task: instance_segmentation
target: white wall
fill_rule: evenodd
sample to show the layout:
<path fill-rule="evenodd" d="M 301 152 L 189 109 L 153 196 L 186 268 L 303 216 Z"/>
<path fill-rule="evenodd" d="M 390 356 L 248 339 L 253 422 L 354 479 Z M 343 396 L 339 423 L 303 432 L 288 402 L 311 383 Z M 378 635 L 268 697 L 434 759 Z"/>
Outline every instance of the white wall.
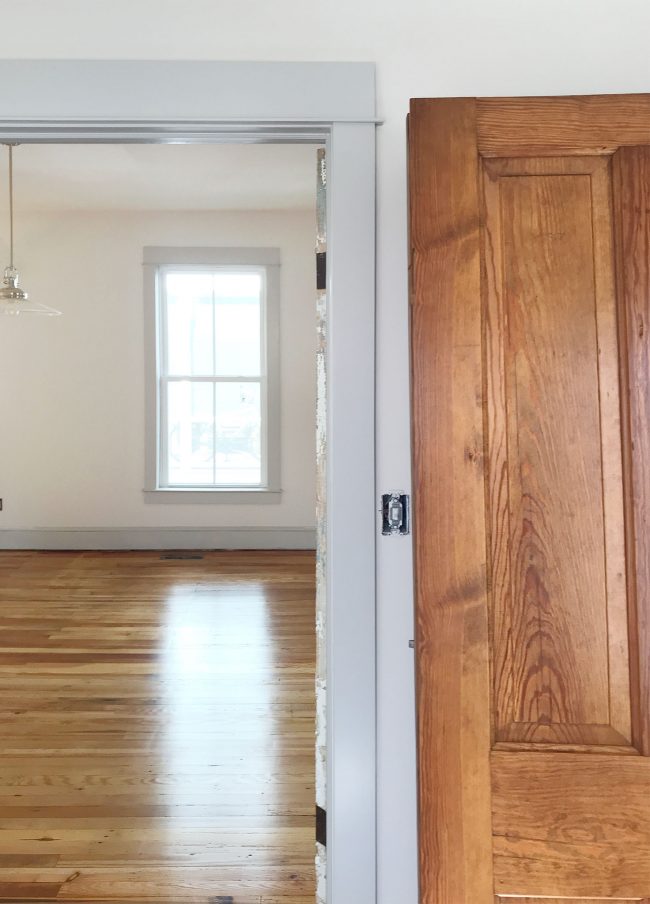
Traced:
<path fill-rule="evenodd" d="M 545 0 L 401 0 L 245 0 L 59 0 L 0 0 L 0 20 L 8 26 L 11 39 L 1 51 L 4 57 L 295 60 L 356 60 L 377 62 L 379 112 L 385 122 L 378 131 L 378 491 L 409 488 L 405 119 L 410 96 L 506 95 L 650 91 L 648 45 L 650 6 L 646 0 Z M 416 870 L 412 658 L 407 645 L 412 633 L 412 606 L 410 590 L 410 551 L 406 540 L 381 539 L 378 564 L 379 800 L 379 872 L 380 904 L 416 904 Z"/>
<path fill-rule="evenodd" d="M 0 495 L 3 499 L 0 529 L 50 528 L 235 527 L 315 528 L 315 399 L 316 323 L 315 300 L 315 212 L 128 212 L 20 214 L 15 233 L 22 282 L 32 297 L 64 312 L 59 318 L 2 318 L 0 352 L 4 373 L 14 376 L 0 385 Z M 144 461 L 144 367 L 142 247 L 147 246 L 268 246 L 281 248 L 281 310 L 282 500 L 280 504 L 146 504 L 143 499 Z M 7 250 L 0 243 L 2 262 Z"/>

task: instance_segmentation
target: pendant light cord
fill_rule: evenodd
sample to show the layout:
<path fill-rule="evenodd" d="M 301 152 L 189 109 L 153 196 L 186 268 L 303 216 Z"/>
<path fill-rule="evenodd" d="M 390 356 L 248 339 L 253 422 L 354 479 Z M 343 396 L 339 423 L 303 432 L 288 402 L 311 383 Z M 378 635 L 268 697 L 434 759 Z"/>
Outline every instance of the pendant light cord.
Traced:
<path fill-rule="evenodd" d="M 10 143 L 8 147 L 9 154 L 8 158 L 9 174 L 9 202 L 10 224 L 10 266 L 13 270 L 14 264 L 14 237 L 13 214 L 13 147 Z"/>

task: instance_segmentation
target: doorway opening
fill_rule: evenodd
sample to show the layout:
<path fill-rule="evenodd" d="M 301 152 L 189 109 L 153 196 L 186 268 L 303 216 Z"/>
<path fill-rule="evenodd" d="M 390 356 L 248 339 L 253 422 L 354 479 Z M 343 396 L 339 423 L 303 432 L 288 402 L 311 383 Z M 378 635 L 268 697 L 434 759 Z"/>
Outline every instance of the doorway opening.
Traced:
<path fill-rule="evenodd" d="M 0 851 L 0 899 L 50 898 L 199 901 L 283 900 L 283 904 L 324 901 L 324 848 L 315 841 L 316 632 L 325 633 L 325 611 L 316 616 L 316 546 L 324 557 L 325 391 L 324 364 L 324 290 L 316 284 L 315 245 L 324 253 L 324 216 L 317 217 L 317 186 L 324 190 L 324 153 L 315 144 L 25 144 L 15 149 L 16 237 L 24 286 L 64 316 L 1 318 L 0 344 L 6 368 L 15 373 L 29 360 L 19 384 L 3 396 L 5 488 L 0 587 L 5 630 L 0 639 L 0 674 L 10 707 L 4 709 L 0 794 L 6 803 Z M 324 741 L 319 776 L 324 783 Z M 317 898 L 316 852 L 321 880 Z"/>

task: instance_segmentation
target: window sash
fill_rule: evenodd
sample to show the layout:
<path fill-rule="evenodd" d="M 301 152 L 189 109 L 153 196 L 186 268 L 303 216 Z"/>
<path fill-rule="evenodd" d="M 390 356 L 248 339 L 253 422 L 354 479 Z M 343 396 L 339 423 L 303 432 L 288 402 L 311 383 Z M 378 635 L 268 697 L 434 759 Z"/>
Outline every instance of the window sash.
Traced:
<path fill-rule="evenodd" d="M 254 378 L 268 376 L 268 288 L 267 267 L 246 265 L 159 265 L 156 271 L 156 298 L 158 333 L 158 367 L 159 375 L 178 376 L 169 372 L 167 332 L 168 334 L 167 315 L 166 276 L 171 273 L 248 275 L 252 273 L 260 276 L 260 375 L 253 375 Z M 200 375 L 194 374 L 190 377 L 203 376 L 207 378 L 225 379 L 231 375 L 213 373 Z M 216 365 L 214 349 L 215 337 L 214 329 L 215 303 L 213 299 L 212 309 L 213 325 L 213 369 Z"/>
<path fill-rule="evenodd" d="M 206 489 L 227 490 L 262 489 L 269 487 L 269 450 L 268 295 L 267 267 L 262 266 L 220 265 L 163 265 L 156 268 L 156 283 L 157 381 L 158 459 L 157 463 L 158 479 L 157 484 L 161 489 L 198 490 Z M 256 375 L 219 375 L 215 374 L 197 375 L 168 374 L 168 363 L 166 274 L 179 272 L 198 273 L 259 274 L 261 279 L 260 296 L 260 373 Z M 243 484 L 214 482 L 198 483 L 171 483 L 169 477 L 169 457 L 168 386 L 174 382 L 223 384 L 251 382 L 260 385 L 260 446 L 261 468 L 260 482 Z M 213 302 L 213 331 L 216 302 Z M 212 427 L 216 435 L 216 418 Z M 213 447 L 213 455 L 216 455 L 216 443 Z M 217 363 L 213 357 L 213 366 Z"/>
<path fill-rule="evenodd" d="M 160 431 L 159 444 L 159 461 L 160 477 L 159 484 L 161 488 L 180 489 L 256 489 L 268 487 L 268 382 L 266 377 L 249 377 L 239 379 L 235 377 L 220 378 L 198 377 L 170 377 L 160 376 L 159 382 Z M 169 478 L 169 444 L 168 403 L 168 386 L 173 383 L 206 384 L 219 385 L 246 381 L 260 386 L 260 446 L 261 474 L 259 483 L 230 483 L 217 482 L 190 483 L 172 482 Z M 216 454 L 216 417 L 213 421 L 213 454 Z"/>

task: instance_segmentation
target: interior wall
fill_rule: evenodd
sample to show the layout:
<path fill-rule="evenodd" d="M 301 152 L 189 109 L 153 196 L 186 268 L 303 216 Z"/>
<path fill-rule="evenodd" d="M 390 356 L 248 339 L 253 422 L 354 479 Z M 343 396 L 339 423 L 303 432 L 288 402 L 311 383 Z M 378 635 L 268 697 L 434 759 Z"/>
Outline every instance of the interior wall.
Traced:
<path fill-rule="evenodd" d="M 374 61 L 377 65 L 379 114 L 384 123 L 378 129 L 377 493 L 409 487 L 410 463 L 409 442 L 408 339 L 405 121 L 410 97 L 635 92 L 650 90 L 647 37 L 650 32 L 650 5 L 644 0 L 546 0 L 545 4 L 514 0 L 402 0 L 328 0 L 319 3 L 302 0 L 251 0 L 240 4 L 219 0 L 0 0 L 1 20 L 10 24 L 11 40 L 0 52 L 10 58 L 85 58 L 328 61 Z M 378 554 L 378 720 L 379 904 L 417 904 L 413 663 L 408 641 L 412 636 L 411 553 L 407 539 L 380 538 Z"/>
<path fill-rule="evenodd" d="M 154 212 L 17 213 L 16 240 L 22 283 L 33 298 L 61 310 L 65 316 L 54 318 L 1 318 L 0 355 L 5 373 L 13 376 L 0 386 L 0 496 L 3 500 L 0 531 L 5 530 L 44 528 L 301 528 L 312 537 L 315 526 L 316 297 L 314 267 L 315 211 Z M 281 248 L 281 418 L 282 500 L 280 504 L 144 503 L 144 348 L 142 247 L 147 246 L 268 246 Z M 2 261 L 8 250 L 0 244 Z"/>

